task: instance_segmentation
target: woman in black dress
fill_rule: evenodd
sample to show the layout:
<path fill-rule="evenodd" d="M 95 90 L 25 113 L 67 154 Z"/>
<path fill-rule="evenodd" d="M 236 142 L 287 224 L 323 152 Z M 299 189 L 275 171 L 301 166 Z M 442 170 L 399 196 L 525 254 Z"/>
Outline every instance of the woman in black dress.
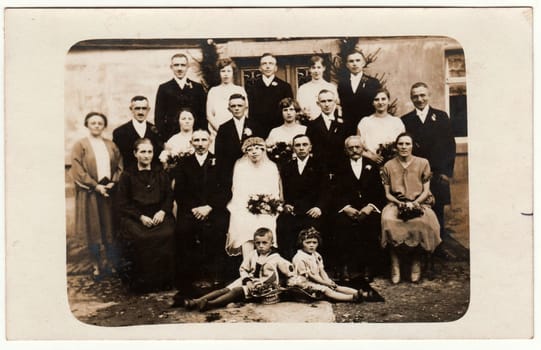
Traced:
<path fill-rule="evenodd" d="M 153 148 L 150 139 L 138 139 L 134 145 L 134 154 L 137 161 L 137 166 L 123 173 L 119 181 L 118 196 L 121 219 L 120 224 L 120 237 L 123 248 L 123 258 L 124 262 L 121 276 L 130 289 L 136 291 L 150 291 L 171 288 L 174 271 L 174 235 L 175 223 L 172 214 L 173 195 L 168 176 L 161 167 L 152 166 Z"/>

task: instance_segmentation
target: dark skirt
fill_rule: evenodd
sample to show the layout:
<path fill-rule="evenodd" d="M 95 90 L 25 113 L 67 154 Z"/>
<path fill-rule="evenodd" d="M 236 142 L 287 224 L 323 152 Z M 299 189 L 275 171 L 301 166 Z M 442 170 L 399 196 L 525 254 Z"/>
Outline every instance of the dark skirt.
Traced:
<path fill-rule="evenodd" d="M 121 219 L 120 228 L 120 234 L 122 245 L 122 264 L 120 273 L 123 280 L 130 290 L 138 292 L 144 292 L 170 289 L 173 285 L 174 269 L 174 255 L 175 239 L 174 234 L 175 226 L 175 222 L 172 216 L 166 215 L 164 220 L 160 225 L 150 228 L 145 227 L 140 221 L 125 217 Z"/>

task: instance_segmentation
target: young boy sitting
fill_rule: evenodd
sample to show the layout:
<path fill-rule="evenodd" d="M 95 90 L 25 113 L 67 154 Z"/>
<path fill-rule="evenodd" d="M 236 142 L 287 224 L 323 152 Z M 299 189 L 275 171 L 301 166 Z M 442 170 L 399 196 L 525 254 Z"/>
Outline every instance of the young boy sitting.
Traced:
<path fill-rule="evenodd" d="M 184 304 L 186 309 L 197 309 L 202 312 L 210 309 L 224 306 L 230 303 L 255 298 L 259 298 L 277 292 L 280 286 L 279 273 L 283 274 L 288 278 L 294 276 L 294 269 L 292 264 L 288 261 L 280 256 L 273 244 L 273 238 L 272 231 L 267 228 L 258 228 L 255 232 L 253 237 L 254 241 L 255 250 L 244 259 L 239 269 L 240 277 L 236 280 L 226 287 L 209 293 L 197 299 L 185 299 Z"/>

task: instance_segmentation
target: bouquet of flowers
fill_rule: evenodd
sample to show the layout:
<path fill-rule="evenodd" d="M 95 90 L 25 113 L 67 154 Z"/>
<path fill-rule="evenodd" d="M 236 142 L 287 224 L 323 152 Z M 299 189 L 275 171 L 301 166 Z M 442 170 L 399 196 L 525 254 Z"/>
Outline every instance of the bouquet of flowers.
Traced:
<path fill-rule="evenodd" d="M 269 159 L 273 160 L 275 162 L 284 161 L 288 160 L 292 158 L 293 151 L 291 145 L 285 142 L 278 142 L 268 148 L 267 152 Z"/>
<path fill-rule="evenodd" d="M 414 202 L 407 199 L 401 194 L 395 195 L 402 203 L 398 207 L 398 218 L 404 221 L 407 221 L 414 218 L 423 216 L 424 212 L 422 206 L 419 204 Z"/>
<path fill-rule="evenodd" d="M 383 162 L 381 163 L 382 165 L 396 156 L 398 152 L 395 146 L 394 142 L 388 142 L 390 143 L 380 144 L 377 150 L 376 149 L 376 153 L 382 157 L 383 157 Z"/>
<path fill-rule="evenodd" d="M 276 215 L 280 213 L 284 210 L 282 201 L 268 194 L 256 194 L 250 196 L 247 205 L 247 209 L 252 213 L 257 215 L 259 214 Z"/>
<path fill-rule="evenodd" d="M 164 168 L 167 169 L 172 169 L 176 167 L 180 162 L 182 159 L 187 157 L 193 154 L 194 152 L 194 148 L 190 148 L 185 151 L 177 152 L 179 153 L 174 153 L 170 150 L 163 150 L 159 156 L 159 160 L 164 164 Z"/>

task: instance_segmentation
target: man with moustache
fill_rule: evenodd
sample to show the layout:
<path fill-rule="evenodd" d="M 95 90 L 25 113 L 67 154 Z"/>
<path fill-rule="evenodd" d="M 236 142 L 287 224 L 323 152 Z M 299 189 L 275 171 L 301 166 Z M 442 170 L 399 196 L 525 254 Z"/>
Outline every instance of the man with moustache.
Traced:
<path fill-rule="evenodd" d="M 291 259 L 296 252 L 297 235 L 302 229 L 313 227 L 321 231 L 323 215 L 327 210 L 329 181 L 326 171 L 320 162 L 311 155 L 312 145 L 308 136 L 300 134 L 294 137 L 292 141 L 295 158 L 291 160 L 280 169 L 285 205 L 285 212 L 278 217 L 277 226 L 278 247 L 282 256 L 287 259 Z"/>
<path fill-rule="evenodd" d="M 187 78 L 187 73 L 189 69 L 189 61 L 187 55 L 181 53 L 177 53 L 171 57 L 170 68 L 175 76 L 172 79 L 160 85 L 157 91 L 155 107 L 155 122 L 162 139 L 164 143 L 172 136 L 179 132 L 178 116 L 181 109 L 188 108 L 192 111 L 195 119 L 194 126 L 194 130 L 201 129 L 207 129 L 206 112 L 206 94 L 201 84 Z"/>
<path fill-rule="evenodd" d="M 146 138 L 150 140 L 154 148 L 154 154 L 153 163 L 159 164 L 158 156 L 163 148 L 163 142 L 162 142 L 157 129 L 153 124 L 147 121 L 147 117 L 150 109 L 148 99 L 144 96 L 137 95 L 132 98 L 130 104 L 129 108 L 132 114 L 132 120 L 116 128 L 113 132 L 113 141 L 118 147 L 123 159 L 124 168 L 127 169 L 136 165 L 136 160 L 133 153 L 135 141 L 141 138 Z"/>
<path fill-rule="evenodd" d="M 261 56 L 259 69 L 262 74 L 252 85 L 247 87 L 247 92 L 250 109 L 250 116 L 257 128 L 256 133 L 265 140 L 268 136 L 270 130 L 281 125 L 283 121 L 279 104 L 282 99 L 288 97 L 293 97 L 291 86 L 286 82 L 276 77 L 275 74 L 277 70 L 277 59 L 270 53 L 265 53 Z"/>
<path fill-rule="evenodd" d="M 226 209 L 227 195 L 220 185 L 215 156 L 209 152 L 210 136 L 206 130 L 197 130 L 192 133 L 191 143 L 196 153 L 183 159 L 175 175 L 175 184 L 174 193 L 177 206 L 176 250 L 177 254 L 176 263 L 177 270 L 176 283 L 179 293 L 179 297 L 188 295 L 194 297 L 191 292 L 194 282 L 202 278 L 213 282 L 214 286 L 219 286 L 224 279 L 225 247 L 225 235 L 229 219 L 229 215 Z"/>
<path fill-rule="evenodd" d="M 446 112 L 434 108 L 429 105 L 430 97 L 430 91 L 426 83 L 418 82 L 412 85 L 410 92 L 410 98 L 414 105 L 415 109 L 401 118 L 405 126 L 406 131 L 413 135 L 415 142 L 413 150 L 413 154 L 428 160 L 433 174 L 430 183 L 430 189 L 435 199 L 435 204 L 433 207 L 440 225 L 440 238 L 445 237 L 444 214 L 444 208 L 446 204 L 450 204 L 451 197 L 450 192 L 450 179 L 453 175 L 454 165 L 456 153 L 456 146 L 450 119 Z"/>
<path fill-rule="evenodd" d="M 362 157 L 364 147 L 360 136 L 355 135 L 347 138 L 344 143 L 348 159 L 342 163 L 333 180 L 333 190 L 335 217 L 333 228 L 335 237 L 334 256 L 338 257 L 337 261 L 342 280 L 346 282 L 350 279 L 351 270 L 360 270 L 367 282 L 371 281 L 376 270 L 382 268 L 383 255 L 380 247 L 379 240 L 381 229 L 381 211 L 386 203 L 384 190 L 379 173 L 379 166 L 367 158 Z"/>
<path fill-rule="evenodd" d="M 368 116 L 374 113 L 372 102 L 377 90 L 381 88 L 380 82 L 376 79 L 365 74 L 363 70 L 366 65 L 366 59 L 361 51 L 353 50 L 348 53 L 345 58 L 345 64 L 349 74 L 340 79 L 337 89 L 343 115 L 347 125 L 348 134 L 352 135 L 356 133 L 356 129 L 359 122 L 363 117 Z"/>

